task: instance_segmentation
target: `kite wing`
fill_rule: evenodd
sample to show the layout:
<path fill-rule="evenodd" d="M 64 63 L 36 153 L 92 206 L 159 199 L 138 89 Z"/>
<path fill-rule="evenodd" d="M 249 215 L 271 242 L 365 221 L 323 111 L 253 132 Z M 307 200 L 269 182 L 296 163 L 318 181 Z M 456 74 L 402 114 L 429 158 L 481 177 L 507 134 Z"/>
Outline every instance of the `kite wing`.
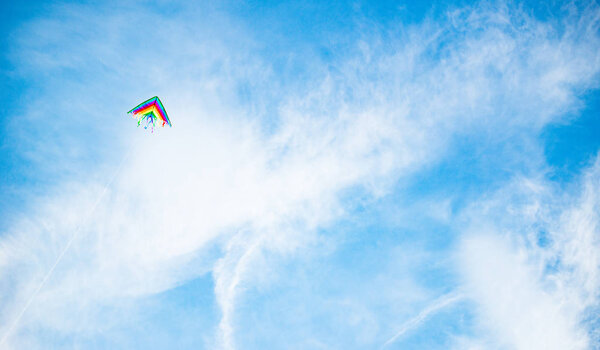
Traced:
<path fill-rule="evenodd" d="M 134 118 L 138 120 L 138 127 L 144 120 L 146 124 L 145 127 L 151 126 L 153 130 L 157 123 L 164 127 L 166 125 L 172 126 L 169 118 L 166 111 L 159 98 L 155 96 L 143 102 L 129 111 L 128 114 L 131 113 Z"/>

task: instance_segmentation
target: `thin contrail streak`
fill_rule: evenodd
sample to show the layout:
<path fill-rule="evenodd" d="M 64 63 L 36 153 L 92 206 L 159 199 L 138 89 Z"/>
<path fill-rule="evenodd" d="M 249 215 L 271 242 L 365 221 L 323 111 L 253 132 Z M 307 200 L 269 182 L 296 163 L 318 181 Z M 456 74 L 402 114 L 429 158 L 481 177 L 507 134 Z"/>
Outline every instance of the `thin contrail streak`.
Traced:
<path fill-rule="evenodd" d="M 398 332 L 391 338 L 383 344 L 382 348 L 386 347 L 395 341 L 407 332 L 421 325 L 431 314 L 436 312 L 439 310 L 456 302 L 463 298 L 463 296 L 459 294 L 454 294 L 452 293 L 444 295 L 433 302 L 424 309 L 416 316 L 403 324 Z"/>
<path fill-rule="evenodd" d="M 51 276 L 53 272 L 78 235 L 81 229 L 87 222 L 106 193 L 108 189 L 120 171 L 126 159 L 131 153 L 131 149 L 122 159 L 117 169 L 105 186 L 102 193 L 96 201 L 84 220 L 73 234 L 53 264 L 44 277 L 40 284 L 31 296 L 20 313 L 18 315 L 0 341 L 0 346 L 2 346 L 31 304 L 39 292 Z"/>

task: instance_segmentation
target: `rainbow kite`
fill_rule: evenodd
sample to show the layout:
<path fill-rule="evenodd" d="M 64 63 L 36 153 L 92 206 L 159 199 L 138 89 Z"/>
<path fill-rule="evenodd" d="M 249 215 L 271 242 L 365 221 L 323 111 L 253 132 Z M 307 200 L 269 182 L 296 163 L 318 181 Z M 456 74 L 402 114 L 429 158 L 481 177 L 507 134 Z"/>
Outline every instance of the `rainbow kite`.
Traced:
<path fill-rule="evenodd" d="M 131 113 L 134 118 L 138 120 L 138 125 L 139 127 L 144 120 L 145 122 L 145 130 L 149 126 L 151 126 L 152 132 L 157 124 L 157 120 L 164 128 L 165 124 L 172 126 L 169 118 L 159 98 L 155 96 L 143 102 L 134 108 L 129 111 L 128 114 Z"/>

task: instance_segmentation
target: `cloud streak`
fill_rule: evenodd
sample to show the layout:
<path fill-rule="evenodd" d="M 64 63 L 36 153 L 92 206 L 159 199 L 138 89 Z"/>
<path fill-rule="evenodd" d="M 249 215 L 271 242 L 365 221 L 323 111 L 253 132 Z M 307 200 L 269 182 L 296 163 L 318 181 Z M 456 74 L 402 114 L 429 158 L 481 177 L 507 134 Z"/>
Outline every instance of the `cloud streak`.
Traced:
<path fill-rule="evenodd" d="M 448 294 L 450 295 L 445 295 L 435 300 L 421 311 L 418 315 L 407 321 L 402 325 L 395 335 L 385 342 L 382 348 L 384 348 L 393 343 L 403 336 L 406 333 L 412 330 L 417 328 L 426 321 L 429 316 L 463 299 L 463 295 L 453 294 Z"/>

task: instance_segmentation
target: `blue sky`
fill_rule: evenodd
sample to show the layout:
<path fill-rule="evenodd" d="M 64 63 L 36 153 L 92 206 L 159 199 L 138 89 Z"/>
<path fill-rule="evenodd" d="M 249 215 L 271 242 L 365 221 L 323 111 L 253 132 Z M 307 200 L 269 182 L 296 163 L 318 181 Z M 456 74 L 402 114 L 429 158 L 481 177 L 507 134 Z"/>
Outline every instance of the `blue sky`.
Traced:
<path fill-rule="evenodd" d="M 0 346 L 4 349 L 544 349 L 596 349 L 600 346 L 599 311 L 600 291 L 600 105 L 597 91 L 600 66 L 600 7 L 594 2 L 436 2 L 427 5 L 397 2 L 222 2 L 218 3 L 93 1 L 11 3 L 1 15 L 0 82 L 4 100 L 0 144 Z M 151 133 L 138 127 L 125 111 L 154 95 L 159 95 L 174 126 Z"/>

